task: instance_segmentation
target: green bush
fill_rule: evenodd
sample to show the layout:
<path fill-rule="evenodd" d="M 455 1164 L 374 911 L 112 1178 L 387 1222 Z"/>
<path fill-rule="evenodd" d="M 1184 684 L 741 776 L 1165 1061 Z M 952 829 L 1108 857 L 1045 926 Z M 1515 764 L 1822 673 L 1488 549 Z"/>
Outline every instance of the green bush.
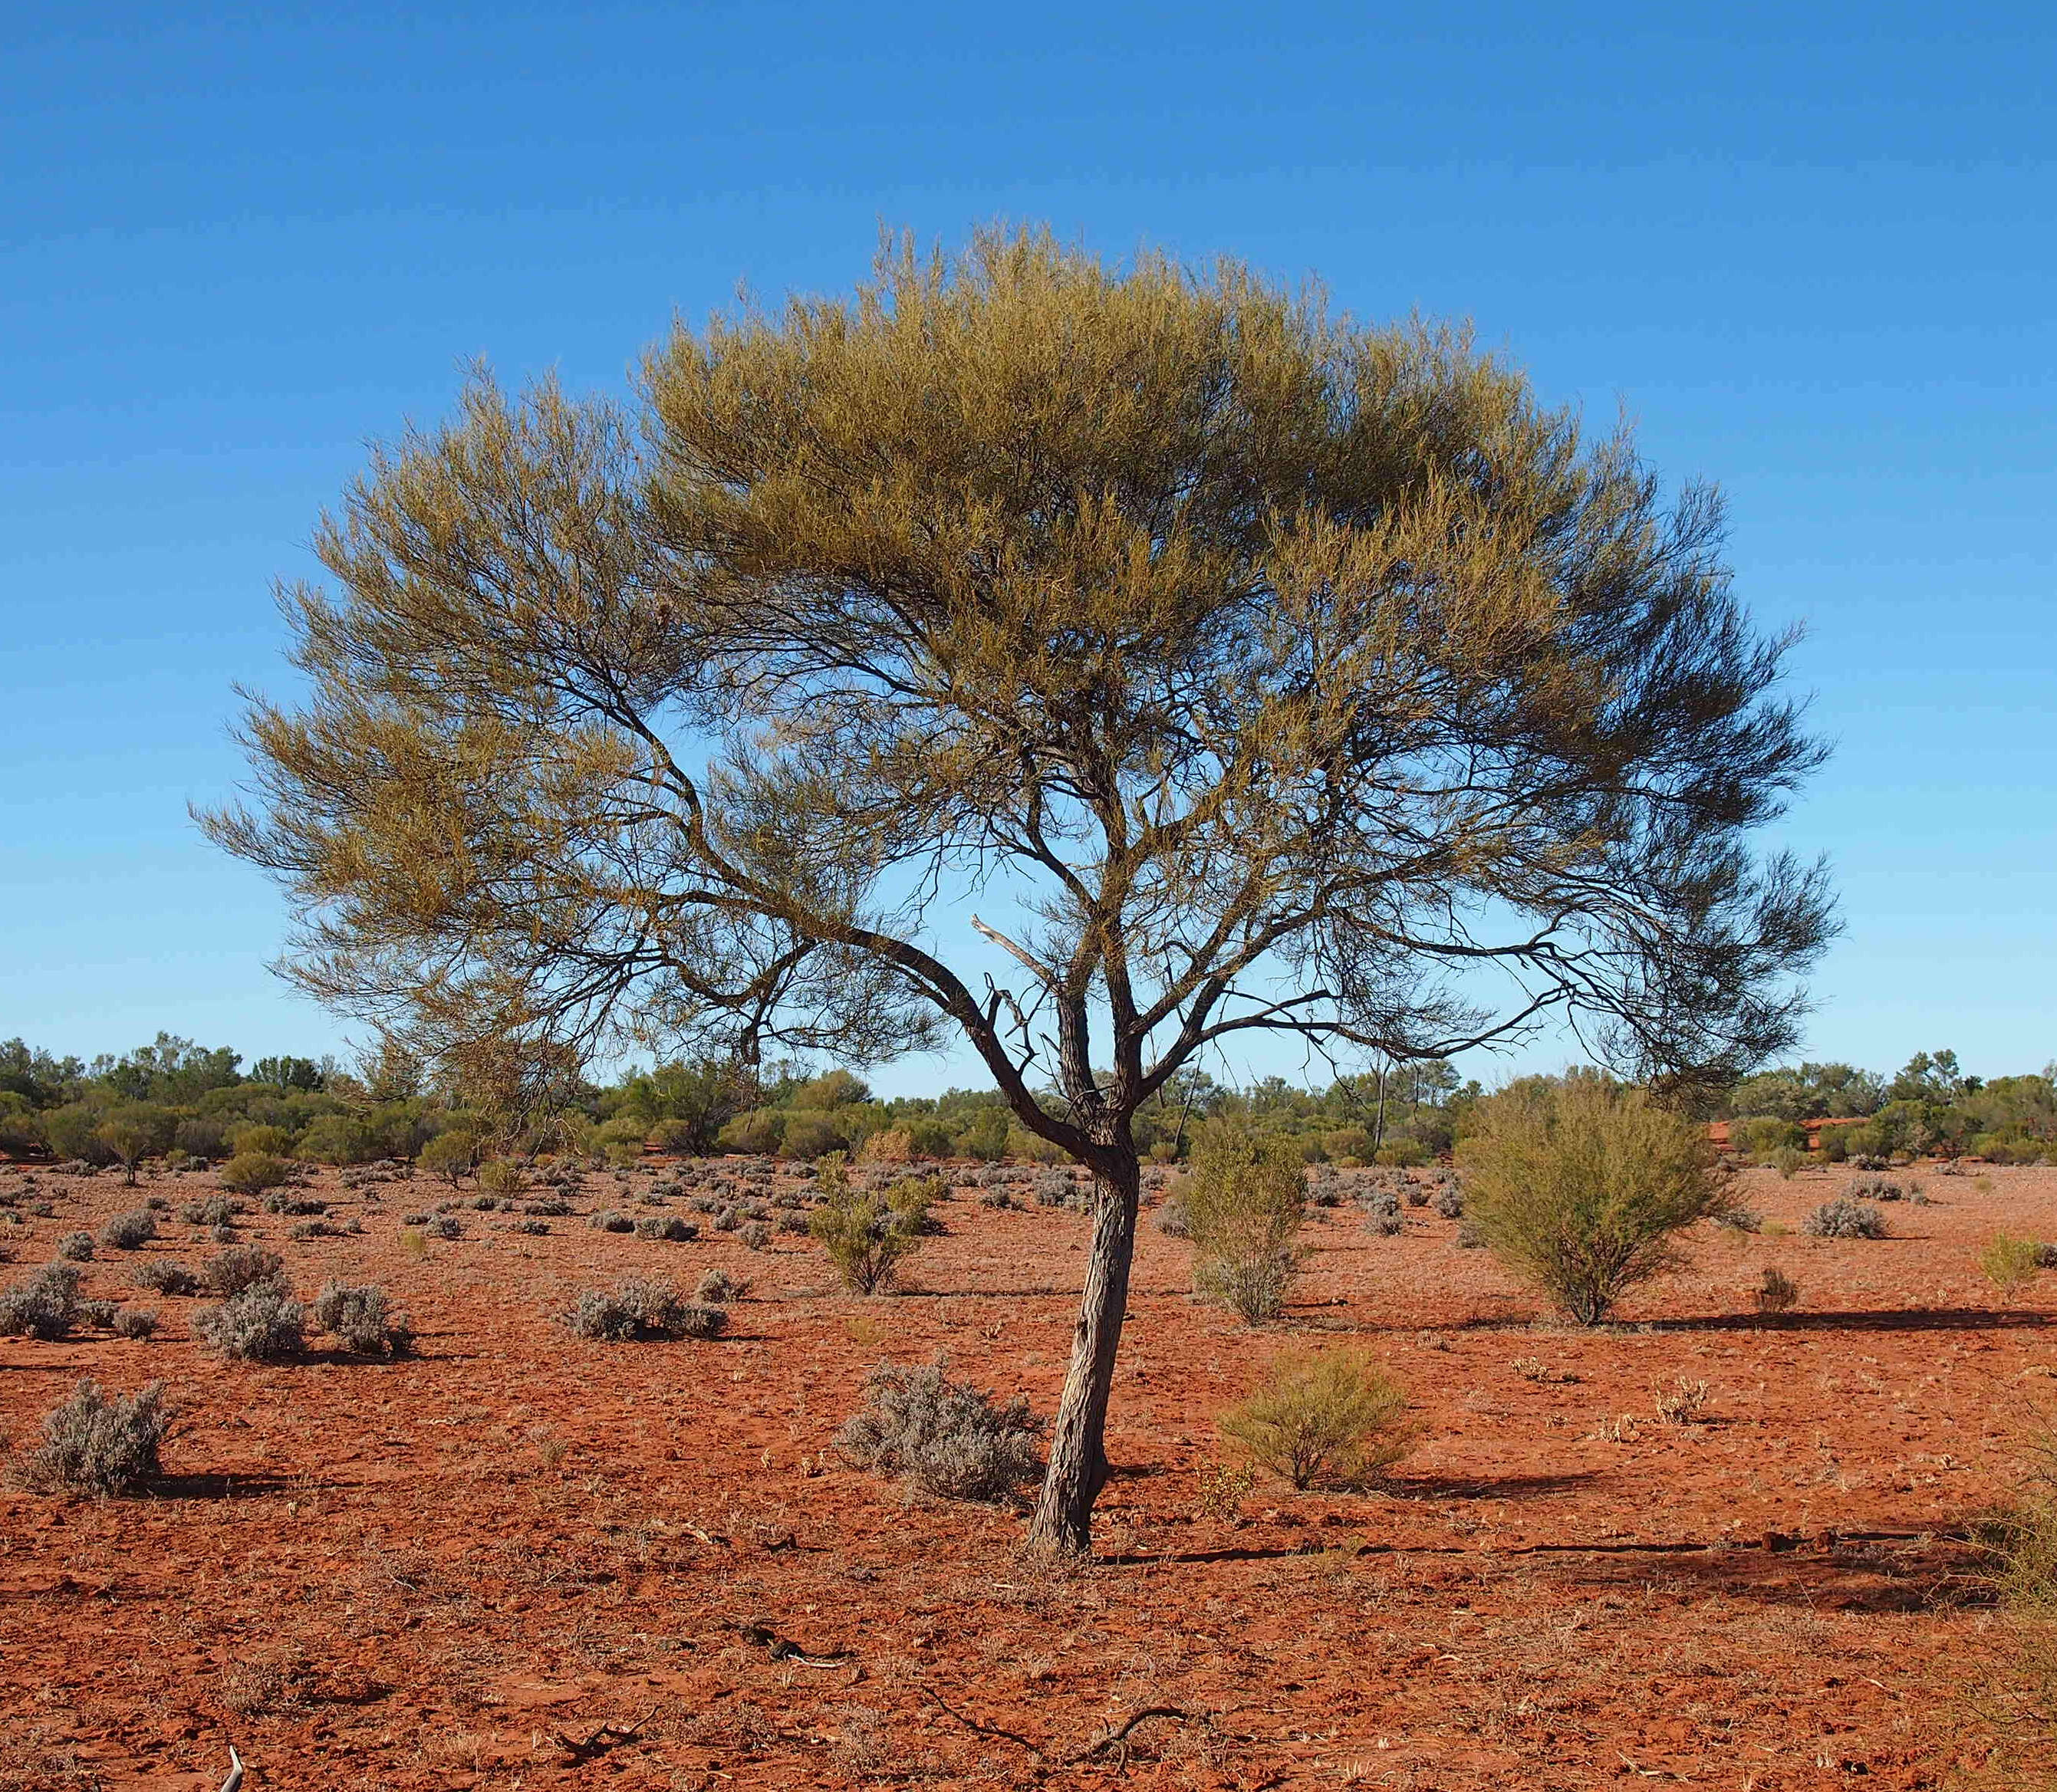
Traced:
<path fill-rule="evenodd" d="M 2033 1281 L 2040 1268 L 2041 1253 L 2036 1241 L 2016 1237 L 2003 1232 L 1996 1232 L 1984 1248 L 1977 1259 L 1981 1272 L 2003 1299 L 2011 1301 L 2020 1290 Z"/>
<path fill-rule="evenodd" d="M 117 1161 L 113 1150 L 97 1137 L 98 1129 L 107 1117 L 108 1110 L 100 1103 L 77 1102 L 50 1110 L 40 1117 L 41 1127 L 53 1156 L 61 1161 L 83 1161 L 103 1167 Z"/>
<path fill-rule="evenodd" d="M 809 1230 L 824 1248 L 846 1288 L 866 1296 L 887 1292 L 896 1278 L 899 1264 L 920 1248 L 918 1233 L 905 1229 L 887 1201 L 874 1192 L 858 1192 L 850 1184 L 838 1155 L 823 1159 L 816 1184 L 822 1201 L 809 1215 Z"/>
<path fill-rule="evenodd" d="M 1412 1446 L 1415 1433 L 1405 1420 L 1405 1395 L 1365 1351 L 1338 1347 L 1319 1353 L 1292 1347 L 1277 1354 L 1257 1389 L 1217 1422 L 1223 1435 L 1248 1457 L 1302 1490 L 1315 1485 L 1355 1488 L 1400 1460 Z"/>
<path fill-rule="evenodd" d="M 1187 1226 L 1195 1247 L 1195 1285 L 1203 1297 L 1230 1306 L 1252 1324 L 1278 1316 L 1298 1260 L 1294 1241 L 1305 1212 L 1306 1185 L 1301 1155 L 1291 1137 L 1219 1119 L 1203 1125 L 1196 1137 L 1184 1192 Z"/>
<path fill-rule="evenodd" d="M 196 1115 L 180 1120 L 174 1131 L 173 1146 L 189 1157 L 211 1161 L 217 1161 L 228 1155 L 227 1129 L 219 1120 Z"/>
<path fill-rule="evenodd" d="M 517 1160 L 507 1157 L 493 1157 L 480 1164 L 476 1175 L 479 1189 L 489 1196 L 508 1197 L 522 1193 L 528 1187 L 528 1177 L 524 1165 Z"/>
<path fill-rule="evenodd" d="M 278 1157 L 287 1157 L 293 1149 L 293 1134 L 291 1129 L 281 1125 L 269 1124 L 252 1124 L 232 1128 L 229 1133 L 228 1141 L 232 1157 L 250 1153 Z"/>
<path fill-rule="evenodd" d="M 761 1109 L 734 1117 L 720 1129 L 715 1143 L 719 1151 L 762 1156 L 775 1154 L 779 1149 L 787 1115 L 780 1110 Z"/>
<path fill-rule="evenodd" d="M 780 1153 L 786 1157 L 802 1161 L 818 1160 L 829 1153 L 844 1150 L 848 1142 L 844 1130 L 825 1112 L 794 1111 L 787 1115 L 780 1142 Z"/>
<path fill-rule="evenodd" d="M 382 1153 L 364 1127 L 351 1116 L 341 1114 L 327 1114 L 315 1118 L 305 1128 L 293 1148 L 294 1155 L 305 1161 L 339 1166 L 371 1161 Z"/>
<path fill-rule="evenodd" d="M 1643 1093 L 1592 1074 L 1555 1082 L 1528 1078 L 1476 1105 L 1474 1132 L 1459 1148 L 1466 1173 L 1466 1213 L 1481 1240 L 1510 1270 L 1538 1287 L 1555 1305 L 1581 1323 L 1598 1323 L 1628 1289 L 1668 1271 L 1678 1261 L 1675 1239 L 1686 1228 L 1725 1210 L 1702 1128 L 1695 1121 L 1656 1106 Z"/>
<path fill-rule="evenodd" d="M 475 1139 L 467 1132 L 452 1129 L 437 1134 L 422 1146 L 416 1160 L 418 1168 L 431 1174 L 443 1177 L 454 1187 L 473 1166 L 478 1150 Z"/>
<path fill-rule="evenodd" d="M 220 1187 L 238 1193 L 258 1195 L 284 1185 L 291 1177 L 290 1165 L 280 1158 L 263 1151 L 240 1150 L 218 1172 Z"/>
<path fill-rule="evenodd" d="M 1760 1115 L 1735 1119 L 1730 1122 L 1730 1133 L 1731 1148 L 1755 1161 L 1768 1162 L 1782 1149 L 1794 1149 L 1805 1153 L 1808 1137 L 1803 1125 L 1775 1116 Z"/>

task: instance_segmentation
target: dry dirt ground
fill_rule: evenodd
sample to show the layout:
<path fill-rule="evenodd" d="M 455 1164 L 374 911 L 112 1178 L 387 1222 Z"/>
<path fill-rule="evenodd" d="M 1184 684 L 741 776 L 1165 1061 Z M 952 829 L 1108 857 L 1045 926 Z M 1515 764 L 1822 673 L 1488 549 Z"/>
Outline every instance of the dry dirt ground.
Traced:
<path fill-rule="evenodd" d="M 288 1219 L 257 1214 L 243 1232 L 282 1251 L 303 1295 L 331 1276 L 387 1284 L 421 1329 L 415 1359 L 224 1365 L 192 1340 L 192 1301 L 133 1296 L 128 1253 L 99 1252 L 85 1292 L 146 1299 L 164 1319 L 149 1341 L 0 1339 L 0 1428 L 19 1442 L 83 1374 L 125 1389 L 161 1378 L 184 1415 L 151 1497 L 90 1503 L 0 1490 L 0 1787 L 216 1786 L 234 1742 L 260 1788 L 772 1787 L 878 1782 L 1192 1787 L 1596 1788 L 1676 1783 L 1737 1791 L 2039 1784 L 2032 1747 L 1988 1680 L 2003 1637 L 1960 1527 L 2006 1489 L 2013 1425 L 2057 1375 L 2056 1276 L 2001 1307 L 1974 1262 L 1995 1228 L 2057 1237 L 2057 1170 L 2013 1169 L 1956 1177 L 1919 1172 L 1934 1205 L 1892 1206 L 1889 1240 L 1839 1243 L 1705 1229 L 1684 1272 L 1634 1299 L 1617 1327 L 1587 1332 L 1537 1322 L 1537 1303 L 1430 1209 L 1384 1240 L 1348 1206 L 1310 1223 L 1313 1255 L 1285 1324 L 1257 1332 L 1189 1299 L 1188 1249 L 1145 1224 L 1092 1564 L 1060 1573 L 1017 1552 L 1018 1514 L 918 1501 L 838 1461 L 832 1440 L 874 1364 L 948 1354 L 955 1371 L 1050 1411 L 1061 1381 L 1088 1221 L 1068 1210 L 989 1211 L 960 1193 L 902 1295 L 869 1301 L 834 1293 L 818 1246 L 789 1236 L 753 1254 L 729 1234 L 668 1244 L 589 1230 L 593 1207 L 636 1205 L 649 1179 L 595 1176 L 547 1237 L 516 1235 L 506 1214 L 469 1213 L 465 1239 L 404 1250 L 399 1216 L 434 1198 L 428 1183 L 318 1190 L 364 1235 L 293 1242 Z M 1260 1484 L 1236 1514 L 1205 1510 L 1201 1478 L 1222 1455 L 1211 1419 L 1285 1337 L 1365 1343 L 1409 1386 L 1423 1440 L 1385 1492 L 1326 1497 Z M 578 1343 L 551 1321 L 578 1291 L 638 1270 L 691 1285 L 716 1264 L 755 1284 L 717 1343 Z M 26 1197 L 55 1211 L 0 1231 L 22 1274 L 67 1232 L 162 1193 L 177 1209 L 212 1177 L 69 1180 L 42 1170 Z M 1849 1180 L 1825 1169 L 1789 1181 L 1748 1172 L 1746 1198 L 1786 1228 Z M 1774 1264 L 1802 1285 L 1803 1306 L 1784 1323 L 1760 1323 L 1746 1292 Z M 1698 1422 L 1659 1422 L 1652 1390 L 1682 1375 L 1708 1384 Z M 198 1264 L 214 1249 L 175 1220 L 143 1254 Z"/>

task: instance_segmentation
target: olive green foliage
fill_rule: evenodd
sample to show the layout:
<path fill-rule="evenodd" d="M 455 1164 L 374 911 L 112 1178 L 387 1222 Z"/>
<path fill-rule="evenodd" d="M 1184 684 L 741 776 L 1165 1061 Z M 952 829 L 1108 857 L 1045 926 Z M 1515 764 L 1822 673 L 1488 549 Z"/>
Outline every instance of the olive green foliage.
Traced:
<path fill-rule="evenodd" d="M 1803 1125 L 1774 1117 L 1760 1115 L 1737 1119 L 1730 1123 L 1730 1137 L 1733 1149 L 1760 1163 L 1769 1161 L 1782 1149 L 1806 1150 L 1807 1136 Z"/>
<path fill-rule="evenodd" d="M 1700 1220 L 1718 1216 L 1725 1207 L 1702 1126 L 1658 1105 L 1646 1093 L 1591 1074 L 1559 1079 L 1527 1078 L 1479 1104 L 1476 1132 L 1463 1143 L 1459 1157 L 1465 1169 L 1466 1213 L 1500 1260 L 1580 1323 L 1598 1323 L 1627 1291 L 1676 1265 L 1678 1234 Z"/>
<path fill-rule="evenodd" d="M 1223 1435 L 1250 1458 L 1302 1489 L 1318 1485 L 1342 1488 L 1358 1487 L 1402 1458 L 1412 1447 L 1416 1433 L 1405 1418 L 1406 1395 L 1367 1352 L 1339 1346 L 1321 1352 L 1292 1347 L 1278 1352 L 1255 1390 L 1216 1421 Z"/>
<path fill-rule="evenodd" d="M 877 1192 L 861 1191 L 852 1184 L 839 1156 L 823 1159 L 816 1180 L 821 1201 L 809 1215 L 809 1231 L 822 1244 L 846 1288 L 866 1296 L 889 1292 L 897 1279 L 900 1264 L 920 1248 L 919 1218 L 925 1215 L 925 1207 L 915 1212 L 912 1226 L 906 1212 L 897 1212 L 886 1198 Z"/>
<path fill-rule="evenodd" d="M 454 1129 L 439 1133 L 423 1144 L 415 1159 L 419 1167 L 430 1173 L 444 1177 L 455 1188 L 475 1163 L 478 1147 L 476 1141 L 470 1133 Z"/>
<path fill-rule="evenodd" d="M 2003 1300 L 2011 1300 L 2021 1290 L 2033 1281 L 2040 1267 L 2040 1252 L 2036 1240 L 2016 1237 L 2003 1231 L 1996 1232 L 1981 1250 L 1977 1260 L 1981 1272 Z"/>
<path fill-rule="evenodd" d="M 224 1189 L 242 1194 L 260 1194 L 285 1185 L 291 1176 L 291 1166 L 279 1157 L 261 1151 L 240 1150 L 219 1172 L 219 1181 Z"/>
<path fill-rule="evenodd" d="M 125 1168 L 127 1181 L 133 1185 L 137 1165 L 145 1157 L 157 1155 L 172 1145 L 178 1120 L 169 1110 L 145 1102 L 129 1102 L 113 1109 L 95 1129 L 94 1137 Z"/>
<path fill-rule="evenodd" d="M 650 353 L 631 405 L 473 383 L 450 422 L 379 449 L 313 541 L 331 583 L 287 595 L 297 693 L 247 711 L 256 799 L 203 825 L 291 893 L 299 986 L 446 1066 L 486 1054 L 565 1085 L 578 1048 L 664 1036 L 684 1051 L 754 1059 L 767 1047 L 868 1062 L 966 1038 L 1023 1130 L 1119 1189 L 1092 1235 L 1096 1262 L 1048 1486 L 1074 1548 L 1115 1363 L 1139 1125 L 1202 1055 L 1260 1030 L 1401 1066 L 1480 1040 L 1540 1005 L 1599 1019 L 1621 1058 L 1695 1086 L 1733 1077 L 1792 1039 L 1797 999 L 1788 980 L 1831 931 L 1823 874 L 1753 845 L 1821 753 L 1777 692 L 1782 648 L 1755 632 L 1732 593 L 1717 496 L 1659 480 L 1622 429 L 1596 438 L 1458 328 L 1363 323 L 1243 266 L 1144 252 L 1118 266 L 1035 228 L 979 230 L 960 254 L 889 242 L 857 291 L 676 325 Z M 793 1098 L 858 1149 L 869 1117 L 818 1090 Z M 1032 928 L 940 924 L 975 887 Z"/>
<path fill-rule="evenodd" d="M 307 1161 L 334 1165 L 346 1165 L 371 1161 L 385 1154 L 379 1142 L 356 1118 L 344 1114 L 331 1114 L 315 1117 L 303 1131 L 292 1148 L 295 1155 Z"/>
<path fill-rule="evenodd" d="M 477 1178 L 479 1190 L 489 1195 L 506 1196 L 519 1193 L 528 1187 L 528 1173 L 520 1161 L 508 1157 L 489 1157 L 478 1166 Z"/>
<path fill-rule="evenodd" d="M 1305 1213 L 1306 1189 L 1303 1160 L 1290 1139 L 1225 1119 L 1208 1123 L 1199 1133 L 1184 1192 L 1187 1225 L 1195 1248 L 1195 1286 L 1201 1296 L 1231 1307 L 1252 1323 L 1278 1317 L 1298 1263 L 1294 1240 Z"/>

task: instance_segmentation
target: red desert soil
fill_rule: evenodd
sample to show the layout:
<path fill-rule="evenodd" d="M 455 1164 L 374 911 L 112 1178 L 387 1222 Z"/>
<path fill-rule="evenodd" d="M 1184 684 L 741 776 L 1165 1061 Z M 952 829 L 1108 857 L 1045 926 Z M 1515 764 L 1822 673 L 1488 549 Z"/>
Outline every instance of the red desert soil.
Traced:
<path fill-rule="evenodd" d="M 282 1252 L 303 1296 L 331 1276 L 386 1283 L 420 1327 L 417 1359 L 224 1365 L 190 1337 L 195 1301 L 133 1295 L 126 1273 L 139 1255 L 199 1264 L 213 1252 L 175 1216 L 212 1177 L 33 1179 L 54 1215 L 0 1228 L 22 1274 L 68 1232 L 163 1194 L 174 1212 L 144 1253 L 99 1251 L 85 1292 L 157 1306 L 165 1323 L 149 1341 L 0 1339 L 0 1428 L 19 1443 L 84 1374 L 126 1390 L 160 1377 L 185 1415 L 152 1497 L 92 1503 L 0 1490 L 0 1787 L 217 1786 L 234 1742 L 259 1787 L 771 1787 L 916 1777 L 938 1785 L 1575 1788 L 1677 1783 L 1744 1791 L 2027 1783 L 2027 1766 L 1996 1770 L 1973 1695 L 1999 1635 L 1956 1529 L 2005 1488 L 2011 1423 L 2057 1371 L 2047 1281 L 2002 1311 L 1973 1260 L 1994 1229 L 2057 1236 L 2057 1170 L 1996 1168 L 1977 1177 L 1920 1173 L 1934 1205 L 1890 1206 L 1892 1238 L 1851 1243 L 1702 1229 L 1686 1272 L 1633 1299 L 1619 1328 L 1587 1332 L 1537 1322 L 1538 1303 L 1428 1208 L 1382 1240 L 1348 1206 L 1310 1222 L 1313 1255 L 1286 1324 L 1258 1332 L 1190 1300 L 1187 1249 L 1145 1223 L 1092 1565 L 1060 1573 L 1017 1553 L 1017 1514 L 920 1501 L 838 1462 L 832 1440 L 874 1363 L 949 1355 L 954 1371 L 1050 1412 L 1061 1383 L 1087 1220 L 1073 1211 L 992 1211 L 961 1193 L 915 1268 L 919 1290 L 870 1301 L 834 1293 L 818 1246 L 787 1235 L 755 1254 L 728 1234 L 669 1244 L 589 1230 L 592 1208 L 636 1205 L 648 1181 L 595 1175 L 546 1237 L 517 1236 L 507 1214 L 466 1212 L 466 1237 L 406 1254 L 399 1216 L 436 1198 L 429 1182 L 317 1189 L 365 1235 L 293 1242 L 289 1219 L 256 1214 L 242 1231 Z M 1328 1497 L 1260 1485 L 1237 1518 L 1199 1515 L 1197 1478 L 1220 1454 L 1211 1420 L 1282 1339 L 1364 1342 L 1410 1387 L 1424 1439 L 1385 1493 Z M 753 1280 L 718 1343 L 578 1343 L 550 1320 L 579 1291 L 639 1270 L 692 1285 L 714 1264 Z M 1788 1228 L 1849 1180 L 1837 1169 L 1745 1177 L 1744 1198 Z M 1803 1307 L 1783 1323 L 1757 1321 L 1746 1292 L 1774 1264 L 1802 1285 Z M 1652 1389 L 1683 1375 L 1709 1384 L 1701 1423 L 1659 1423 Z M 775 1658 L 774 1638 L 840 1663 Z M 1124 1742 L 1093 1746 L 1152 1706 Z"/>

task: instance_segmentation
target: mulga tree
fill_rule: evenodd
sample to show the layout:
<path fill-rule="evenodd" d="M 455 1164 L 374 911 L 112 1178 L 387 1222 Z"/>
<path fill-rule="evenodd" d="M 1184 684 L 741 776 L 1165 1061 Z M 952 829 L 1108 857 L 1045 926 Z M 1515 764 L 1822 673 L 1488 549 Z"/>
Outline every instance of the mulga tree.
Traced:
<path fill-rule="evenodd" d="M 1265 1036 L 1395 1062 L 1441 1056 L 1571 1016 L 1611 1063 L 1679 1087 L 1733 1078 L 1793 1038 L 1794 971 L 1831 929 L 1822 873 L 1750 845 L 1821 754 L 1778 687 L 1783 643 L 1754 632 L 1731 591 L 1714 493 L 1664 494 L 1623 431 L 1595 438 L 1457 330 L 1361 325 L 1231 263 L 1192 267 L 1151 254 L 1117 267 L 1035 231 L 982 232 L 958 255 L 890 243 L 856 293 L 679 325 L 648 354 L 630 406 L 472 381 L 450 422 L 379 449 L 316 536 L 332 584 L 282 593 L 307 696 L 292 706 L 252 698 L 244 730 L 256 777 L 243 805 L 203 818 L 218 842 L 281 878 L 303 920 L 285 968 L 310 992 L 439 1062 L 535 1061 L 632 1042 L 680 1050 L 822 1052 L 866 1063 L 959 1036 L 977 1054 L 1021 1125 L 1091 1170 L 1096 1193 L 1081 1306 L 1032 1535 L 1055 1549 L 1087 1547 L 1138 1217 L 1137 1114 L 1201 1056 Z"/>

